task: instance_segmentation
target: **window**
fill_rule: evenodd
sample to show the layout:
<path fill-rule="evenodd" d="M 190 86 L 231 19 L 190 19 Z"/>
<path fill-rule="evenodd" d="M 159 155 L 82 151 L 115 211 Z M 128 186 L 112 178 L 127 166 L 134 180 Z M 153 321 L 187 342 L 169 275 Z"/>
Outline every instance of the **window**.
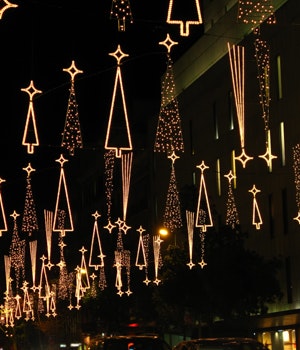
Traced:
<path fill-rule="evenodd" d="M 285 148 L 285 137 L 284 122 L 281 122 L 280 125 L 280 147 L 281 165 L 284 166 L 286 165 Z"/>
<path fill-rule="evenodd" d="M 233 94 L 231 90 L 228 95 L 228 100 L 229 116 L 229 130 L 234 130 L 234 117 L 233 100 Z"/>
<path fill-rule="evenodd" d="M 235 190 L 236 186 L 236 161 L 235 150 L 232 150 L 231 157 L 231 166 L 232 174 L 234 177 L 232 181 L 233 181 L 233 187 Z"/>
<path fill-rule="evenodd" d="M 221 174 L 220 163 L 220 159 L 218 158 L 216 162 L 216 173 L 217 187 L 217 191 L 219 196 L 221 196 Z"/>
<path fill-rule="evenodd" d="M 282 79 L 281 62 L 281 57 L 279 54 L 276 59 L 277 67 L 277 88 L 278 100 L 282 99 L 283 95 L 282 94 Z"/>
<path fill-rule="evenodd" d="M 213 105 L 213 115 L 214 131 L 214 136 L 217 141 L 219 138 L 219 131 L 218 120 L 216 106 L 216 102 L 214 102 Z"/>

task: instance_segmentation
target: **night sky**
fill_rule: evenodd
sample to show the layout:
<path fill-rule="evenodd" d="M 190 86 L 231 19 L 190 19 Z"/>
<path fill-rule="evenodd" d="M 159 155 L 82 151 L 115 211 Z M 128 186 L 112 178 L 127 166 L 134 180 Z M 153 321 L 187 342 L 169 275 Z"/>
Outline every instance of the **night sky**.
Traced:
<path fill-rule="evenodd" d="M 178 25 L 166 25 L 167 11 L 169 0 L 131 0 L 133 23 L 127 23 L 125 32 L 119 32 L 116 21 L 110 19 L 111 0 L 91 0 L 87 2 L 74 0 L 32 0 L 20 1 L 14 0 L 18 7 L 9 9 L 4 13 L 0 22 L 0 65 L 1 69 L 0 84 L 0 118 L 1 122 L 0 151 L 0 177 L 6 180 L 2 187 L 3 199 L 11 231 L 12 219 L 9 215 L 15 210 L 19 213 L 23 213 L 26 181 L 26 172 L 22 169 L 30 162 L 35 171 L 32 175 L 32 185 L 37 207 L 40 212 L 44 209 L 54 209 L 59 173 L 59 164 L 55 161 L 62 152 L 60 145 L 66 114 L 70 83 L 70 75 L 62 70 L 71 66 L 72 59 L 76 62 L 76 67 L 85 73 L 75 76 L 75 88 L 83 141 L 83 150 L 90 159 L 104 162 L 102 156 L 116 69 L 116 59 L 108 54 L 114 52 L 118 45 L 130 56 L 122 61 L 122 75 L 134 148 L 154 147 L 144 142 L 149 118 L 157 118 L 160 105 L 160 81 L 166 67 L 166 47 L 157 44 L 165 39 L 167 33 L 180 44 L 172 48 L 172 57 L 174 61 L 203 34 L 203 26 L 190 27 L 190 37 L 180 37 Z M 26 147 L 22 146 L 22 140 L 30 96 L 21 90 L 28 87 L 31 80 L 42 93 L 35 96 L 34 107 L 40 144 L 32 155 L 27 154 Z M 5 232 L 2 239 L 9 245 L 10 234 Z"/>

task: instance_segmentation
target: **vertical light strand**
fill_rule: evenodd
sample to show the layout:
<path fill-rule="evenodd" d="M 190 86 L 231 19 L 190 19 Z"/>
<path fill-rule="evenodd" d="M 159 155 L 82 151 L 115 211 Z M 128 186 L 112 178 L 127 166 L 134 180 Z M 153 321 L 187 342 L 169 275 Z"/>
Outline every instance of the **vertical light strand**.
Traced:
<path fill-rule="evenodd" d="M 188 236 L 189 254 L 189 263 L 187 263 L 187 265 L 191 270 L 195 265 L 193 262 L 193 246 L 194 228 L 194 214 L 196 213 L 186 210 L 186 219 Z"/>
<path fill-rule="evenodd" d="M 239 226 L 239 218 L 237 209 L 233 192 L 232 183 L 232 181 L 235 177 L 232 173 L 231 169 L 228 174 L 224 175 L 228 180 L 228 191 L 226 207 L 226 225 L 230 226 L 234 230 L 238 224 Z"/>
<path fill-rule="evenodd" d="M 36 284 L 35 286 L 36 278 L 36 266 L 37 248 L 37 240 L 35 240 L 29 242 L 30 255 L 31 261 L 32 281 L 32 289 L 34 292 L 37 288 Z"/>
<path fill-rule="evenodd" d="M 47 256 L 48 262 L 48 264 L 51 264 L 51 256 L 52 244 L 52 240 L 53 216 L 53 212 L 48 210 L 44 210 L 44 216 L 45 228 L 46 238 L 47 252 L 48 258 Z"/>
<path fill-rule="evenodd" d="M 122 164 L 122 183 L 123 203 L 123 221 L 126 222 L 127 211 L 129 194 L 130 185 L 131 173 L 132 165 L 132 161 L 133 155 L 132 157 L 132 152 L 130 152 L 126 154 L 122 154 L 121 160 Z"/>
<path fill-rule="evenodd" d="M 292 219 L 296 220 L 300 225 L 300 145 L 298 142 L 293 148 L 293 162 L 294 176 L 295 190 L 296 200 L 297 212 L 298 210 L 297 216 Z"/>

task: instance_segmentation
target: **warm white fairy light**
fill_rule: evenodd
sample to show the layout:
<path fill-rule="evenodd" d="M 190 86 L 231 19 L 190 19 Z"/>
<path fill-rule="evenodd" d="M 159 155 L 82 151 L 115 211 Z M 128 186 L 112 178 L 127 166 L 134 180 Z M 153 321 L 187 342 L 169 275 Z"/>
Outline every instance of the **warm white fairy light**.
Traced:
<path fill-rule="evenodd" d="M 128 203 L 130 184 L 131 174 L 132 164 L 133 154 L 134 153 L 130 152 L 125 154 L 124 155 L 123 153 L 121 158 L 122 162 L 122 183 L 123 203 L 123 217 L 124 223 L 126 220 Z"/>
<path fill-rule="evenodd" d="M 172 162 L 171 172 L 167 196 L 163 221 L 163 226 L 167 228 L 172 232 L 176 229 L 182 227 L 182 222 L 180 204 L 179 195 L 177 187 L 175 171 L 174 164 L 175 160 L 179 157 L 177 157 L 174 152 L 169 157 Z"/>
<path fill-rule="evenodd" d="M 10 8 L 16 8 L 19 6 L 16 4 L 14 4 L 10 2 L 7 0 L 2 0 L 3 4 L 4 3 L 2 7 L 0 9 L 0 20 L 1 20 L 4 13 L 4 12 Z"/>
<path fill-rule="evenodd" d="M 144 245 L 143 234 L 146 230 L 141 226 L 135 231 L 139 232 L 139 239 L 137 251 L 136 256 L 135 266 L 139 267 L 140 271 L 141 270 L 147 265 L 146 260 L 146 254 Z"/>
<path fill-rule="evenodd" d="M 116 274 L 115 287 L 116 287 L 118 291 L 117 294 L 121 297 L 123 294 L 122 287 L 123 285 L 121 272 L 122 270 L 122 252 L 120 251 L 115 251 L 115 262 L 114 266 L 116 267 Z"/>
<path fill-rule="evenodd" d="M 78 107 L 76 99 L 75 89 L 75 85 L 74 81 L 76 75 L 84 72 L 76 68 L 75 61 L 72 61 L 71 66 L 68 68 L 62 70 L 69 73 L 71 77 L 71 84 L 69 97 L 67 111 L 62 139 L 61 146 L 66 148 L 69 152 L 69 154 L 73 156 L 76 148 L 81 148 L 83 147 L 82 143 L 82 139 L 80 123 L 79 118 Z"/>
<path fill-rule="evenodd" d="M 58 187 L 56 203 L 55 207 L 53 223 L 53 232 L 60 232 L 63 237 L 66 232 L 70 232 L 74 230 L 73 226 L 73 222 L 67 186 L 64 169 L 64 163 L 68 161 L 68 160 L 64 158 L 62 154 L 61 154 L 59 159 L 55 160 L 60 163 L 61 168 L 60 169 L 60 174 Z M 62 228 L 59 221 L 59 210 L 63 210 L 67 216 L 66 215 L 67 221 L 65 218 Z"/>
<path fill-rule="evenodd" d="M 103 267 L 104 265 L 104 260 L 105 256 L 103 253 L 101 241 L 99 231 L 98 222 L 98 218 L 102 215 L 100 215 L 97 210 L 92 216 L 94 217 L 94 223 L 92 236 L 90 248 L 89 261 L 88 265 L 95 268 L 97 271 L 99 267 Z"/>
<path fill-rule="evenodd" d="M 239 219 L 234 196 L 233 191 L 232 184 L 232 180 L 236 178 L 237 177 L 233 175 L 231 169 L 228 174 L 224 175 L 228 180 L 228 191 L 226 207 L 226 225 L 230 226 L 233 230 L 239 223 Z"/>
<path fill-rule="evenodd" d="M 260 211 L 256 198 L 256 194 L 262 191 L 256 188 L 255 183 L 253 186 L 248 192 L 252 193 L 253 197 L 252 214 L 252 224 L 255 226 L 256 230 L 259 230 L 263 222 L 262 219 Z"/>
<path fill-rule="evenodd" d="M 5 179 L 0 178 L 0 222 L 2 223 L 0 227 L 0 238 L 2 235 L 2 233 L 7 231 L 8 229 L 7 224 L 6 215 L 4 207 L 3 199 L 2 194 L 2 183 L 6 181 L 7 180 L 3 180 Z"/>
<path fill-rule="evenodd" d="M 180 152 L 184 152 L 184 147 L 180 116 L 177 97 L 176 97 L 174 76 L 173 69 L 173 63 L 169 52 L 167 55 L 168 62 L 167 63 L 167 69 L 162 81 L 161 92 L 161 103 L 155 140 L 154 149 L 155 152 L 163 152 L 168 154 L 175 151 Z"/>
<path fill-rule="evenodd" d="M 194 13 L 196 17 L 195 18 L 197 19 L 185 20 L 187 21 L 177 18 L 173 18 L 173 12 L 174 0 L 170 0 L 169 3 L 166 22 L 170 24 L 173 24 L 180 25 L 180 35 L 183 36 L 189 36 L 189 29 L 190 25 L 199 25 L 203 23 L 201 13 L 199 0 L 194 0 Z M 185 4 L 187 6 L 188 6 L 186 2 Z"/>
<path fill-rule="evenodd" d="M 31 236 L 33 232 L 38 230 L 38 225 L 37 216 L 36 212 L 34 199 L 32 191 L 31 180 L 31 172 L 35 171 L 36 170 L 32 168 L 30 162 L 27 167 L 22 169 L 27 172 L 26 185 L 26 191 L 24 209 L 22 221 L 22 225 L 21 230 L 26 233 L 30 236 Z"/>
<path fill-rule="evenodd" d="M 53 224 L 53 212 L 45 209 L 44 212 L 45 231 L 46 235 L 46 242 L 48 259 L 48 263 L 51 263 L 51 259 L 52 241 L 52 236 L 53 230 L 52 232 Z"/>
<path fill-rule="evenodd" d="M 132 143 L 130 130 L 127 112 L 127 109 L 125 97 L 123 85 L 121 71 L 121 61 L 123 58 L 128 56 L 128 54 L 125 54 L 121 49 L 119 44 L 115 52 L 108 54 L 116 58 L 117 62 L 117 68 L 114 86 L 110 111 L 105 142 L 105 149 L 109 150 L 110 149 L 115 150 L 116 157 L 120 158 L 123 151 L 132 151 Z M 121 122 L 125 124 L 125 130 L 123 131 L 126 135 L 126 142 L 121 145 L 117 143 L 112 134 L 112 127 L 115 127 L 117 125 L 113 125 L 117 122 L 113 118 L 117 116 L 115 113 L 120 113 L 119 108 L 117 112 L 115 108 L 116 99 L 117 91 L 119 90 L 121 94 L 122 104 L 122 118 L 125 118 Z M 118 127 L 118 135 L 114 135 L 120 137 L 120 131 Z"/>
<path fill-rule="evenodd" d="M 99 286 L 100 291 L 103 291 L 107 286 L 105 271 L 104 266 L 102 266 L 101 268 L 100 266 L 99 273 L 98 288 Z"/>
<path fill-rule="evenodd" d="M 187 263 L 187 264 L 191 270 L 195 265 L 193 262 L 193 247 L 194 229 L 194 219 L 195 213 L 190 211 L 186 210 L 186 219 L 188 236 L 189 254 L 189 263 Z"/>
<path fill-rule="evenodd" d="M 113 228 L 116 226 L 111 223 L 111 209 L 112 203 L 113 181 L 114 168 L 115 160 L 115 151 L 113 150 L 109 150 L 105 152 L 104 157 L 104 165 L 105 187 L 105 191 L 106 199 L 107 213 L 108 225 L 104 227 L 111 233 Z"/>
<path fill-rule="evenodd" d="M 66 300 L 68 296 L 69 289 L 68 284 L 69 286 L 69 277 L 66 265 L 64 254 L 64 249 L 66 245 L 63 241 L 63 239 L 60 235 L 59 239 L 59 243 L 58 245 L 60 253 L 60 260 L 58 264 L 55 265 L 59 267 L 59 274 L 58 283 L 57 294 L 58 298 L 62 300 Z"/>
<path fill-rule="evenodd" d="M 293 153 L 293 166 L 294 174 L 295 192 L 296 198 L 297 212 L 298 210 L 297 216 L 292 219 L 296 220 L 300 225 L 300 145 L 299 143 L 292 147 Z"/>
<path fill-rule="evenodd" d="M 203 229 L 200 226 L 200 241 L 201 253 L 200 262 L 198 262 L 198 265 L 203 269 L 207 264 L 204 259 L 205 251 L 205 232 L 201 230 Z M 206 215 L 202 216 L 205 217 L 205 216 Z"/>
<path fill-rule="evenodd" d="M 25 277 L 25 240 L 21 240 L 19 236 L 17 221 L 17 217 L 20 216 L 15 210 L 10 216 L 12 216 L 14 224 L 11 244 L 9 250 L 9 254 L 11 261 L 11 266 L 13 269 L 15 273 L 16 279 L 16 288 L 18 291 L 20 279 Z"/>
<path fill-rule="evenodd" d="M 195 225 L 196 227 L 200 227 L 203 232 L 207 232 L 207 227 L 212 227 L 213 225 L 212 217 L 211 213 L 210 204 L 208 198 L 207 190 L 204 175 L 204 171 L 209 168 L 209 167 L 205 165 L 204 161 L 202 161 L 200 165 L 196 167 L 200 169 L 201 173 L 199 189 L 198 200 L 197 208 Z M 200 214 L 204 212 L 206 220 L 201 220 L 203 219 Z"/>
<path fill-rule="evenodd" d="M 232 80 L 234 95 L 237 116 L 239 128 L 240 140 L 241 148 L 242 152 L 240 156 L 236 157 L 242 164 L 245 169 L 245 167 L 247 162 L 254 158 L 246 155 L 245 149 L 245 122 L 244 89 L 245 81 L 244 56 L 244 47 L 237 45 L 232 45 L 232 47 L 228 41 L 228 48 Z"/>
<path fill-rule="evenodd" d="M 31 289 L 34 291 L 35 291 L 37 287 L 35 283 L 36 281 L 36 266 L 37 248 L 37 240 L 33 240 L 35 241 L 30 241 L 29 244 L 30 255 L 31 263 L 32 281 L 32 285 Z"/>
<path fill-rule="evenodd" d="M 238 0 L 238 21 L 241 21 L 246 24 L 251 24 L 253 29 L 265 21 L 269 23 L 276 23 L 274 15 L 274 8 L 272 0 L 259 0 L 261 1 L 253 0 Z"/>
<path fill-rule="evenodd" d="M 159 42 L 159 45 L 162 45 L 166 47 L 167 48 L 167 52 L 170 53 L 173 46 L 178 44 L 178 42 L 173 41 L 170 36 L 168 32 L 164 41 Z"/>
<path fill-rule="evenodd" d="M 123 260 L 123 264 L 125 267 L 126 271 L 127 285 L 127 289 L 125 293 L 128 297 L 129 296 L 133 293 L 132 292 L 130 288 L 131 276 L 131 252 L 128 250 L 124 250 Z"/>
<path fill-rule="evenodd" d="M 28 282 L 26 281 L 24 281 L 21 289 L 23 290 L 23 305 L 22 312 L 25 313 L 25 320 L 27 321 L 30 319 L 34 320 L 34 311 L 32 305 L 33 303 L 30 297 L 28 290 Z"/>
<path fill-rule="evenodd" d="M 27 115 L 24 132 L 23 134 L 22 145 L 27 146 L 27 153 L 31 154 L 34 153 L 34 147 L 39 145 L 38 131 L 37 130 L 35 112 L 34 113 L 33 97 L 37 94 L 42 93 L 42 91 L 36 89 L 32 80 L 31 79 L 30 84 L 27 88 L 20 89 L 28 94 L 29 96 L 29 105 Z"/>
<path fill-rule="evenodd" d="M 110 14 L 110 19 L 112 19 L 117 20 L 118 24 L 118 31 L 124 32 L 126 29 L 126 22 L 133 23 L 133 18 L 131 9 L 130 2 L 129 0 L 112 0 L 112 2 Z"/>

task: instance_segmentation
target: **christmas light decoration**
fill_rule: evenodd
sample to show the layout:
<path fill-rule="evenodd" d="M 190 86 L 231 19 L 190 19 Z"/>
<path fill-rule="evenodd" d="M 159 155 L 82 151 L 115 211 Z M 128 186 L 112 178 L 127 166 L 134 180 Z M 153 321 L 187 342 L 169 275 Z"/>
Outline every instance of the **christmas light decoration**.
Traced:
<path fill-rule="evenodd" d="M 169 154 L 176 151 L 179 152 L 184 152 L 184 147 L 178 103 L 175 91 L 175 85 L 173 67 L 173 63 L 169 52 L 172 46 L 166 39 L 164 42 L 160 42 L 160 44 L 164 45 L 168 48 L 167 59 L 167 69 L 162 81 L 161 92 L 161 102 L 159 115 L 154 147 L 154 152 L 163 152 Z"/>
<path fill-rule="evenodd" d="M 187 265 L 191 270 L 195 265 L 193 262 L 193 246 L 194 228 L 194 214 L 196 213 L 186 210 L 186 214 L 187 230 L 188 236 L 189 254 L 189 263 L 187 263 Z"/>
<path fill-rule="evenodd" d="M 107 284 L 106 279 L 104 266 L 100 267 L 99 275 L 99 279 L 98 286 L 101 292 L 102 291 L 107 287 Z"/>
<path fill-rule="evenodd" d="M 148 275 L 148 267 L 149 253 L 149 249 L 150 235 L 147 233 L 142 236 L 143 240 L 143 244 L 145 253 L 145 265 L 144 269 L 145 273 L 145 279 L 143 280 L 143 284 L 144 283 L 148 286 L 151 281 L 149 280 Z"/>
<path fill-rule="evenodd" d="M 17 217 L 20 216 L 15 210 L 10 216 L 13 218 L 13 228 L 12 239 L 11 244 L 9 249 L 9 253 L 11 264 L 11 266 L 15 273 L 16 289 L 17 291 L 19 288 L 20 279 L 25 277 L 25 240 L 21 240 L 18 232 Z"/>
<path fill-rule="evenodd" d="M 228 42 L 228 48 L 230 63 L 231 72 L 235 103 L 240 135 L 241 152 L 240 156 L 234 158 L 241 162 L 244 169 L 247 162 L 253 159 L 253 157 L 248 156 L 245 151 L 245 126 L 244 113 L 245 115 L 244 106 L 244 46 L 234 45 L 231 46 Z"/>
<path fill-rule="evenodd" d="M 36 213 L 34 198 L 32 193 L 31 178 L 31 172 L 35 171 L 36 170 L 32 168 L 30 162 L 27 167 L 22 169 L 27 172 L 27 175 L 26 182 L 27 180 L 26 191 L 24 209 L 22 223 L 22 232 L 24 232 L 31 236 L 33 232 L 38 230 L 37 214 Z"/>
<path fill-rule="evenodd" d="M 30 297 L 28 290 L 28 282 L 26 281 L 24 281 L 21 289 L 23 290 L 23 305 L 22 312 L 25 313 L 25 320 L 27 321 L 30 319 L 34 320 L 34 313 L 33 306 L 32 308 L 33 303 Z"/>
<path fill-rule="evenodd" d="M 107 212 L 108 224 L 103 228 L 105 228 L 111 233 L 112 231 L 116 226 L 111 223 L 111 210 L 112 202 L 113 182 L 113 178 L 115 159 L 115 151 L 113 150 L 108 150 L 104 155 L 105 164 L 104 165 L 105 187 L 106 200 Z"/>
<path fill-rule="evenodd" d="M 161 281 L 158 277 L 158 272 L 162 265 L 161 254 L 161 244 L 163 241 L 160 237 L 159 233 L 158 235 L 153 236 L 153 245 L 154 263 L 154 267 L 155 277 L 153 281 L 156 285 L 159 285 Z"/>
<path fill-rule="evenodd" d="M 167 52 L 170 53 L 173 46 L 178 44 L 178 42 L 173 41 L 170 36 L 168 32 L 164 41 L 159 42 L 159 45 L 162 45 L 166 47 L 167 48 Z"/>
<path fill-rule="evenodd" d="M 8 229 L 7 224 L 6 215 L 3 202 L 2 191 L 2 183 L 6 181 L 7 180 L 3 180 L 5 179 L 0 178 L 0 238 L 2 235 L 2 233 L 7 231 Z"/>
<path fill-rule="evenodd" d="M 29 96 L 29 105 L 27 115 L 24 132 L 23 134 L 22 145 L 27 146 L 27 153 L 31 154 L 34 153 L 34 147 L 39 145 L 38 131 L 37 130 L 35 112 L 34 113 L 33 97 L 37 94 L 42 93 L 42 91 L 36 89 L 32 80 L 31 79 L 30 84 L 27 88 L 20 89 L 28 94 Z"/>
<path fill-rule="evenodd" d="M 35 283 L 36 281 L 36 266 L 37 248 L 37 240 L 35 240 L 29 242 L 30 255 L 31 261 L 32 281 L 32 286 L 31 288 L 34 292 L 37 288 L 37 287 Z"/>
<path fill-rule="evenodd" d="M 211 213 L 210 204 L 208 198 L 205 180 L 204 175 L 204 171 L 209 168 L 209 167 L 205 165 L 204 161 L 202 161 L 200 165 L 196 167 L 200 169 L 201 173 L 199 191 L 197 208 L 195 225 L 196 227 L 200 227 L 203 232 L 207 232 L 207 227 L 212 227 L 213 223 Z M 205 215 L 205 220 L 203 220 L 203 212 Z"/>
<path fill-rule="evenodd" d="M 139 229 L 135 230 L 139 232 L 139 239 L 136 257 L 135 266 L 139 267 L 140 270 L 147 266 L 146 259 L 146 254 L 144 245 L 143 234 L 146 230 L 141 226 L 140 225 Z"/>
<path fill-rule="evenodd" d="M 66 245 L 63 241 L 63 237 L 59 237 L 59 245 L 58 243 L 60 254 L 60 260 L 58 264 L 57 265 L 59 268 L 59 277 L 58 282 L 57 295 L 58 299 L 65 300 L 67 299 L 69 291 L 69 286 L 68 288 L 69 281 L 69 277 L 66 265 L 64 254 L 64 248 Z"/>
<path fill-rule="evenodd" d="M 124 250 L 123 260 L 123 264 L 124 264 L 126 270 L 127 288 L 126 292 L 125 292 L 127 296 L 129 296 L 133 293 L 132 292 L 130 288 L 130 284 L 131 278 L 130 279 L 131 263 L 131 254 L 129 250 Z"/>
<path fill-rule="evenodd" d="M 51 262 L 52 235 L 53 231 L 52 232 L 53 224 L 53 212 L 48 210 L 44 210 L 44 214 L 45 230 L 46 235 L 47 255 L 47 259 L 48 261 L 47 266 L 49 269 L 50 270 L 51 269 L 53 265 Z"/>
<path fill-rule="evenodd" d="M 177 188 L 175 170 L 174 166 L 175 160 L 179 157 L 177 157 L 174 152 L 167 158 L 170 158 L 172 162 L 171 173 L 168 190 L 167 195 L 164 217 L 163 226 L 167 228 L 172 232 L 176 229 L 182 227 L 182 222 L 180 206 L 179 194 Z"/>
<path fill-rule="evenodd" d="M 94 216 L 94 223 L 92 236 L 90 250 L 89 259 L 89 261 L 88 265 L 95 268 L 97 271 L 99 267 L 103 267 L 104 265 L 104 261 L 105 255 L 103 254 L 101 241 L 100 238 L 98 224 L 97 220 L 102 215 L 100 215 L 97 210 L 92 216 Z"/>
<path fill-rule="evenodd" d="M 48 276 L 47 274 L 45 261 L 46 259 L 45 255 L 44 254 L 40 259 L 42 260 L 42 264 L 40 274 L 40 279 L 38 287 L 38 294 L 39 298 L 45 300 L 50 297 L 50 288 L 48 280 Z"/>
<path fill-rule="evenodd" d="M 126 220 L 128 203 L 130 184 L 131 173 L 132 163 L 132 156 L 133 158 L 132 152 L 130 152 L 126 154 L 122 154 L 121 158 L 122 162 L 122 182 L 123 202 L 123 221 L 125 222 Z"/>
<path fill-rule="evenodd" d="M 130 1 L 128 0 L 112 0 L 112 4 L 110 14 L 110 19 L 115 20 L 117 20 L 118 24 L 118 31 L 120 31 L 124 32 L 126 29 L 126 22 L 133 23 L 132 11 L 131 10 Z"/>
<path fill-rule="evenodd" d="M 254 184 L 252 188 L 252 189 L 248 191 L 248 192 L 252 193 L 253 197 L 252 214 L 252 223 L 256 228 L 258 231 L 260 228 L 260 227 L 262 224 L 263 223 L 260 211 L 256 198 L 256 194 L 262 191 L 258 190 Z"/>
<path fill-rule="evenodd" d="M 300 145 L 299 143 L 292 147 L 293 153 L 293 160 L 294 180 L 295 185 L 296 203 L 298 212 L 297 216 L 292 219 L 296 220 L 300 225 Z"/>
<path fill-rule="evenodd" d="M 234 196 L 232 186 L 232 180 L 236 178 L 237 177 L 233 175 L 231 169 L 228 174 L 224 175 L 224 177 L 227 177 L 228 181 L 228 191 L 226 207 L 226 225 L 230 226 L 233 230 L 239 223 L 239 219 Z"/>
<path fill-rule="evenodd" d="M 200 237 L 201 253 L 201 258 L 199 263 L 198 263 L 200 266 L 202 270 L 207 264 L 204 259 L 205 249 L 205 231 L 204 233 L 200 227 Z"/>
<path fill-rule="evenodd" d="M 238 20 L 246 24 L 251 24 L 253 29 L 265 21 L 270 24 L 277 23 L 274 15 L 274 8 L 272 0 L 259 0 L 261 1 L 253 0 L 238 0 Z"/>
<path fill-rule="evenodd" d="M 69 97 L 66 117 L 63 134 L 61 145 L 61 147 L 65 147 L 69 152 L 72 157 L 76 148 L 83 148 L 82 139 L 78 109 L 76 98 L 74 83 L 76 74 L 83 73 L 83 71 L 77 69 L 74 61 L 73 60 L 69 68 L 62 70 L 69 73 L 71 77 L 71 82 L 70 93 Z"/>
<path fill-rule="evenodd" d="M 53 232 L 60 232 L 61 236 L 64 237 L 66 232 L 70 232 L 74 230 L 73 225 L 72 213 L 71 211 L 68 192 L 64 169 L 64 163 L 68 161 L 63 156 L 63 155 L 60 155 L 60 159 L 55 160 L 61 164 L 57 196 L 54 214 L 53 225 Z M 60 220 L 61 218 L 60 214 L 64 214 L 63 220 Z"/>
<path fill-rule="evenodd" d="M 108 54 L 116 58 L 117 62 L 117 68 L 113 92 L 111 105 L 109 119 L 106 136 L 105 143 L 105 149 L 109 150 L 110 149 L 115 150 L 116 157 L 120 158 L 123 150 L 132 151 L 132 144 L 126 104 L 121 72 L 121 60 L 129 55 L 121 51 L 120 45 L 119 44 L 115 52 Z"/>
<path fill-rule="evenodd" d="M 90 288 L 90 284 L 88 271 L 85 256 L 85 254 L 87 251 L 83 245 L 82 248 L 78 251 L 80 251 L 82 255 L 81 257 L 80 272 L 81 288 L 84 294 L 86 291 L 86 290 Z"/>
<path fill-rule="evenodd" d="M 1 0 L 3 3 L 3 5 L 0 5 L 0 20 L 2 19 L 4 12 L 10 8 L 16 8 L 19 6 L 16 4 L 14 4 L 10 2 L 7 0 Z"/>
<path fill-rule="evenodd" d="M 167 15 L 167 23 L 172 24 L 180 25 L 180 35 L 183 36 L 189 36 L 189 29 L 190 25 L 199 25 L 203 23 L 201 13 L 200 7 L 199 0 L 194 0 L 194 5 L 193 12 L 194 10 L 195 19 L 185 20 L 177 18 L 174 18 L 173 12 L 174 13 L 175 6 L 174 4 L 174 0 L 170 0 L 169 3 Z"/>

